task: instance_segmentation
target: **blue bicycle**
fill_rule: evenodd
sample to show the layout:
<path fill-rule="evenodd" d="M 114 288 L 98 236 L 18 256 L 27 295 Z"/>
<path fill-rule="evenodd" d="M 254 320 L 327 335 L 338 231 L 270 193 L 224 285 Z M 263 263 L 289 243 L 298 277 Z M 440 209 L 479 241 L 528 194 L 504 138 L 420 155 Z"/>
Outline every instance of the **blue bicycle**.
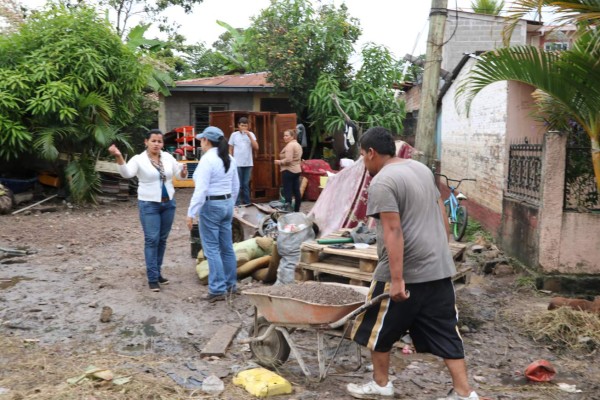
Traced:
<path fill-rule="evenodd" d="M 475 179 L 467 178 L 459 180 L 449 178 L 445 175 L 441 174 L 435 174 L 446 179 L 446 184 L 450 190 L 449 198 L 444 201 L 445 208 L 448 219 L 451 233 L 456 241 L 460 241 L 465 234 L 468 222 L 468 213 L 466 207 L 461 204 L 462 200 L 468 199 L 465 195 L 459 192 L 458 188 L 463 181 L 476 181 Z M 456 186 L 451 185 L 450 182 L 459 182 Z"/>

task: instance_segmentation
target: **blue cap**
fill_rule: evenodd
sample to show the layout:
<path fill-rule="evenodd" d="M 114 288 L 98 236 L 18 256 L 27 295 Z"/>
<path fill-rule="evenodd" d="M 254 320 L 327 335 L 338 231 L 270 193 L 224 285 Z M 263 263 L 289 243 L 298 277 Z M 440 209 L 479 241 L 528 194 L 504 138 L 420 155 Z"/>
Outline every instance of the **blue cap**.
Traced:
<path fill-rule="evenodd" d="M 197 135 L 196 134 L 196 139 L 201 140 L 199 139 L 205 138 L 213 142 L 218 142 L 221 137 L 225 137 L 221 129 L 217 127 L 213 126 L 207 126 L 209 127 L 205 128 L 203 132 Z"/>

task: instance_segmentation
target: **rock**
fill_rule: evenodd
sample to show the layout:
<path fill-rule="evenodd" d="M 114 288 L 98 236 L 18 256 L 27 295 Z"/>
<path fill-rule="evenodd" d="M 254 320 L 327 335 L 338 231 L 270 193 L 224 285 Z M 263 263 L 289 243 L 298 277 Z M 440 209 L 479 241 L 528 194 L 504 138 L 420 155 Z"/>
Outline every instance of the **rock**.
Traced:
<path fill-rule="evenodd" d="M 493 274 L 497 276 L 505 276 L 512 275 L 514 274 L 514 270 L 512 266 L 508 264 L 504 263 L 503 263 L 496 265 L 493 271 Z"/>
<path fill-rule="evenodd" d="M 100 322 L 105 323 L 107 323 L 111 321 L 112 314 L 113 312 L 112 308 L 108 306 L 104 306 L 102 309 L 101 315 L 100 318 Z"/>
<path fill-rule="evenodd" d="M 224 383 L 221 379 L 214 375 L 211 375 L 205 379 L 202 384 L 202 391 L 208 394 L 216 395 L 221 393 L 224 389 Z"/>
<path fill-rule="evenodd" d="M 476 244 L 471 247 L 471 251 L 474 253 L 481 253 L 485 248 L 484 246 L 478 245 Z"/>
<path fill-rule="evenodd" d="M 461 327 L 460 325 L 459 331 L 462 333 L 468 333 L 470 332 L 470 328 L 466 325 L 462 325 Z"/>
<path fill-rule="evenodd" d="M 499 258 L 499 257 L 501 253 L 499 250 L 489 250 L 483 254 L 486 260 L 493 260 Z"/>
<path fill-rule="evenodd" d="M 497 259 L 490 260 L 485 262 L 483 266 L 483 271 L 485 274 L 489 274 L 493 272 L 495 267 L 499 264 L 501 263 L 508 264 L 508 260 L 505 258 L 495 258 Z"/>
<path fill-rule="evenodd" d="M 473 378 L 473 380 L 479 383 L 485 383 L 486 381 L 485 377 L 477 375 L 474 375 Z"/>

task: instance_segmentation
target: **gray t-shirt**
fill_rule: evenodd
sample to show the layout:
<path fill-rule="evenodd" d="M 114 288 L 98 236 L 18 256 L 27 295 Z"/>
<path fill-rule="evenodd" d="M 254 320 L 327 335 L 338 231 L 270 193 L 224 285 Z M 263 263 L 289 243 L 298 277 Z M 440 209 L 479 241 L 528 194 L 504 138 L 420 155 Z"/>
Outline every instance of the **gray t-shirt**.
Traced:
<path fill-rule="evenodd" d="M 233 156 L 236 161 L 238 167 L 248 167 L 253 166 L 253 161 L 252 146 L 250 138 L 238 131 L 236 131 L 230 136 L 228 144 L 234 147 Z M 256 137 L 253 132 L 248 132 L 251 137 L 256 141 Z"/>
<path fill-rule="evenodd" d="M 429 169 L 421 163 L 413 160 L 405 160 L 398 163 L 391 163 L 382 168 L 371 182 L 368 191 L 367 215 L 375 217 L 377 221 L 377 244 L 379 260 L 373 280 L 389 282 L 391 278 L 388 255 L 383 241 L 383 229 L 378 217 L 381 212 L 399 212 L 404 239 L 404 257 L 403 274 L 405 283 L 417 283 L 437 280 L 453 276 L 456 271 L 449 247 L 444 221 L 438 203 L 441 194 L 435 185 L 433 175 Z"/>

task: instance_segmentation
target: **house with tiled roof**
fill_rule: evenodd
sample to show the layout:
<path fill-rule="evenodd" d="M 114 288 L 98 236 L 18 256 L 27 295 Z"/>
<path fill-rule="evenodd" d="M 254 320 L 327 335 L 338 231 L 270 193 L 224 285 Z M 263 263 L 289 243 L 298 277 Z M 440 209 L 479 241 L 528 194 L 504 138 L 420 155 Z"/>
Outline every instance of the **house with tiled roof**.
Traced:
<path fill-rule="evenodd" d="M 210 112 L 235 110 L 242 111 L 289 113 L 293 112 L 288 100 L 288 94 L 276 89 L 272 83 L 267 82 L 267 72 L 261 72 L 248 74 L 229 75 L 183 80 L 175 82 L 175 86 L 170 89 L 171 94 L 167 96 L 160 95 L 159 122 L 159 128 L 166 133 L 179 126 L 193 126 L 197 132 L 202 130 L 208 125 Z"/>

